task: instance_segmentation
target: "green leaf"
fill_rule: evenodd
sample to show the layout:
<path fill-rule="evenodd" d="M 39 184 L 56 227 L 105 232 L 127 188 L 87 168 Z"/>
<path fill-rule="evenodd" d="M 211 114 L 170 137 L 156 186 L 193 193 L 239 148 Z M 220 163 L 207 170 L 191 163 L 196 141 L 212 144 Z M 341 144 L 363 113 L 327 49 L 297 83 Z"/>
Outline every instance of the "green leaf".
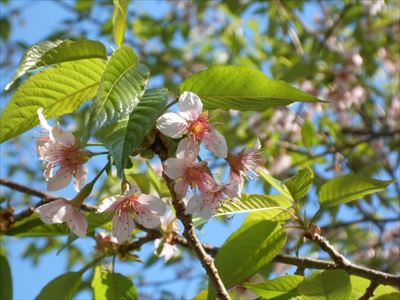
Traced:
<path fill-rule="evenodd" d="M 295 201 L 298 201 L 305 197 L 309 191 L 311 187 L 314 178 L 314 174 L 311 168 L 307 167 L 304 168 L 299 170 L 297 174 L 294 176 L 285 181 L 285 184 L 289 191 Z"/>
<path fill-rule="evenodd" d="M 289 200 L 293 202 L 294 200 L 288 188 L 284 183 L 273 177 L 265 170 L 263 170 L 259 172 L 259 174 L 263 180 L 270 184 L 273 188 L 275 188 L 278 192 Z"/>
<path fill-rule="evenodd" d="M 375 297 L 372 299 L 377 300 L 399 300 L 400 298 L 400 292 L 392 292 L 394 293 L 386 294 L 382 295 L 378 297 Z"/>
<path fill-rule="evenodd" d="M 287 105 L 295 101 L 308 102 L 317 102 L 318 99 L 298 89 L 291 86 L 285 82 L 277 80 L 272 80 L 265 76 L 261 71 L 244 67 L 234 66 L 216 66 L 192 76 L 185 80 L 179 87 L 180 92 L 189 91 L 197 94 L 202 100 L 206 108 L 212 109 L 219 108 L 228 110 L 232 109 L 244 111 L 261 111 L 276 106 Z"/>
<path fill-rule="evenodd" d="M 128 117 L 120 120 L 110 133 L 105 137 L 105 145 L 109 150 L 116 164 L 117 172 L 121 177 L 127 161 L 133 150 L 138 149 L 142 143 L 147 132 L 154 127 L 156 120 L 164 109 L 168 99 L 168 91 L 165 89 L 154 89 L 152 90 L 148 90 L 140 100 L 138 99 L 139 102 Z"/>
<path fill-rule="evenodd" d="M 328 181 L 328 182 L 321 186 L 319 193 L 319 201 L 322 207 L 326 208 L 334 206 L 363 198 L 365 196 L 378 192 L 384 191 L 387 187 L 387 186 L 396 181 L 391 180 L 387 181 L 383 181 L 375 179 L 367 178 L 359 175 L 353 174 L 346 174 L 348 175 L 341 176 Z"/>
<path fill-rule="evenodd" d="M 97 41 L 82 39 L 77 40 L 66 40 L 44 41 L 29 48 L 24 55 L 13 79 L 6 85 L 5 90 L 8 90 L 15 81 L 26 73 L 31 72 L 39 68 L 48 66 L 60 63 L 92 58 L 97 58 L 106 59 L 107 57 L 106 50 L 103 44 Z"/>
<path fill-rule="evenodd" d="M 301 128 L 302 141 L 304 145 L 307 149 L 311 149 L 312 145 L 313 146 L 315 138 L 315 130 L 313 124 L 311 120 L 307 119 L 304 123 Z"/>
<path fill-rule="evenodd" d="M 94 0 L 77 0 L 75 6 L 75 10 L 79 12 L 89 13 L 92 9 L 94 2 Z"/>
<path fill-rule="evenodd" d="M 349 300 L 357 300 L 364 294 L 366 290 L 369 286 L 371 282 L 370 280 L 360 277 L 352 275 L 350 277 L 352 288 L 351 296 L 350 296 Z M 379 285 L 375 290 L 374 295 L 371 299 L 378 299 L 382 300 L 385 298 L 379 298 L 389 294 L 390 296 L 394 293 L 398 293 L 399 291 L 393 287 L 388 285 Z M 394 298 L 395 300 L 400 299 L 398 298 Z"/>
<path fill-rule="evenodd" d="M 261 283 L 246 283 L 242 285 L 247 288 L 248 288 L 254 292 L 263 299 L 269 299 L 280 300 L 289 299 L 298 295 L 296 288 L 303 280 L 303 276 L 292 275 L 288 275 L 269 280 L 267 280 Z"/>
<path fill-rule="evenodd" d="M 126 25 L 126 20 L 128 9 L 129 0 L 113 0 L 114 5 L 113 20 L 113 34 L 114 40 L 116 44 L 118 47 L 122 45 L 124 41 L 124 36 Z"/>
<path fill-rule="evenodd" d="M 85 137 L 88 137 L 91 130 L 96 129 L 101 129 L 107 126 L 115 124 L 121 119 L 127 117 L 135 109 L 144 93 L 145 87 L 149 78 L 149 70 L 143 65 L 137 65 L 137 58 L 133 50 L 127 46 L 123 46 L 114 52 L 106 66 L 101 80 L 97 98 L 93 100 L 92 109 L 90 115 L 89 123 L 86 129 Z"/>
<path fill-rule="evenodd" d="M 129 300 L 138 299 L 137 291 L 131 280 L 121 274 L 117 273 L 112 273 L 105 270 L 99 266 L 95 268 L 93 279 L 91 285 L 93 289 L 94 294 L 93 299 L 108 299 Z"/>
<path fill-rule="evenodd" d="M 228 289 L 246 280 L 263 268 L 279 253 L 286 241 L 286 235 L 279 224 L 266 220 L 262 220 L 257 222 L 253 222 L 242 227 L 230 236 L 219 250 L 215 260 L 216 266 L 223 281 Z"/>
<path fill-rule="evenodd" d="M 5 109 L 1 115 L 0 123 L 3 125 L 0 128 L 0 143 L 19 135 L 37 125 L 39 121 L 37 114 L 38 108 L 43 107 L 46 118 L 50 118 L 74 112 L 77 108 L 87 100 L 95 96 L 103 69 L 105 64 L 101 59 L 89 59 L 85 60 L 62 63 L 54 67 L 49 68 L 32 76 L 20 86 L 9 102 Z"/>
<path fill-rule="evenodd" d="M 13 293 L 12 286 L 12 281 L 11 270 L 8 261 L 6 257 L 2 255 L 0 255 L 0 281 L 1 299 L 4 300 L 11 300 L 12 298 L 12 291 Z"/>
<path fill-rule="evenodd" d="M 70 272 L 63 274 L 54 279 L 50 282 L 42 289 L 40 293 L 36 298 L 36 300 L 55 300 L 53 299 L 61 300 L 69 300 L 73 297 L 76 292 L 82 281 L 80 272 Z"/>
<path fill-rule="evenodd" d="M 5 42 L 7 42 L 9 38 L 9 35 L 11 30 L 11 26 L 9 20 L 6 18 L 0 18 L 0 38 Z"/>
<path fill-rule="evenodd" d="M 319 273 L 315 273 L 310 276 L 305 278 L 303 282 L 298 286 L 298 291 L 301 296 L 302 294 L 301 300 L 327 300 L 348 299 L 351 293 L 351 285 L 350 278 L 347 272 L 343 270 L 330 270 Z"/>

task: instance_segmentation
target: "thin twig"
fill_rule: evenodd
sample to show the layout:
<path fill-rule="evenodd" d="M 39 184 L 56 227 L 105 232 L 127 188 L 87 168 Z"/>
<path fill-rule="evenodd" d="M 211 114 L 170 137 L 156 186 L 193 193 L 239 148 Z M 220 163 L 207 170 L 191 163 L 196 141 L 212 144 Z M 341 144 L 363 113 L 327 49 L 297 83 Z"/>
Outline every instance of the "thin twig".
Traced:
<path fill-rule="evenodd" d="M 370 285 L 368 287 L 365 292 L 359 299 L 360 300 L 367 300 L 371 298 L 374 294 L 375 290 L 378 286 L 379 284 L 373 281 L 371 281 Z"/>

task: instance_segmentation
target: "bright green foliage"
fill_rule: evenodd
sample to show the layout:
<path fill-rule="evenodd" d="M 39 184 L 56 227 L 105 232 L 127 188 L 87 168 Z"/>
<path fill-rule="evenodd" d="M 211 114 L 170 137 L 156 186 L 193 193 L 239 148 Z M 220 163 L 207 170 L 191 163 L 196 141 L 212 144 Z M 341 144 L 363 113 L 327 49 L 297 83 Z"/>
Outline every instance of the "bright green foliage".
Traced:
<path fill-rule="evenodd" d="M 400 299 L 400 292 L 393 292 L 393 293 L 382 295 L 378 297 L 374 297 L 373 299 L 378 300 L 396 300 Z"/>
<path fill-rule="evenodd" d="M 113 20 L 113 34 L 114 40 L 117 46 L 121 46 L 123 44 L 126 25 L 126 16 L 127 18 L 129 0 L 113 0 L 114 5 Z"/>
<path fill-rule="evenodd" d="M 375 179 L 368 178 L 355 174 L 348 174 L 333 179 L 324 184 L 321 188 L 319 192 L 319 201 L 322 207 L 326 208 L 349 202 L 363 198 L 365 196 L 378 192 L 384 191 L 393 181 L 383 181 Z"/>
<path fill-rule="evenodd" d="M 128 116 L 138 104 L 144 92 L 149 76 L 149 71 L 144 65 L 137 65 L 137 58 L 133 50 L 129 46 L 124 46 L 114 52 L 106 66 L 101 81 L 97 97 L 93 102 L 87 131 L 85 136 L 88 137 L 89 131 L 102 128 L 116 123 L 121 119 Z"/>
<path fill-rule="evenodd" d="M 15 81 L 26 73 L 31 72 L 39 68 L 61 63 L 66 62 L 92 58 L 98 58 L 105 59 L 107 58 L 105 46 L 100 42 L 84 39 L 80 39 L 78 40 L 66 40 L 44 41 L 29 48 L 24 55 L 13 79 L 6 85 L 5 89 L 8 90 Z"/>
<path fill-rule="evenodd" d="M 343 270 L 329 270 L 321 273 L 317 273 L 317 272 L 310 276 L 305 278 L 303 282 L 298 286 L 298 291 L 301 296 L 302 294 L 301 300 L 327 300 L 348 299 L 351 293 L 351 284 L 349 276 L 347 272 Z"/>
<path fill-rule="evenodd" d="M 1 299 L 4 300 L 11 300 L 12 298 L 12 281 L 11 270 L 8 261 L 6 257 L 2 255 L 0 255 L 0 283 Z"/>
<path fill-rule="evenodd" d="M 270 175 L 267 171 L 263 170 L 264 171 L 260 171 L 259 173 L 262 179 L 268 183 L 282 195 L 288 199 L 292 201 L 294 201 L 293 197 L 290 192 L 287 186 L 282 182 L 275 178 Z"/>
<path fill-rule="evenodd" d="M 299 170 L 297 174 L 295 176 L 291 177 L 285 181 L 285 184 L 292 196 L 295 201 L 298 201 L 305 197 L 309 191 L 311 187 L 314 178 L 314 174 L 311 168 L 307 167 L 304 168 Z"/>
<path fill-rule="evenodd" d="M 298 295 L 296 289 L 299 284 L 303 281 L 303 277 L 295 275 L 288 275 L 269 280 L 267 280 L 261 283 L 245 283 L 244 286 L 250 289 L 263 299 L 267 299 L 282 300 L 289 299 Z"/>
<path fill-rule="evenodd" d="M 349 300 L 357 300 L 363 295 L 370 284 L 370 280 L 360 277 L 352 275 L 350 277 L 352 288 L 351 296 L 350 296 Z M 400 292 L 391 286 L 381 285 L 380 285 L 375 289 L 374 295 L 371 299 L 376 300 L 378 299 L 382 300 L 384 299 L 379 298 L 385 296 L 392 297 L 393 293 Z M 393 300 L 398 299 L 400 298 L 393 298 Z M 391 298 L 389 298 L 385 300 L 389 300 Z"/>
<path fill-rule="evenodd" d="M 146 134 L 150 129 L 154 127 L 156 119 L 157 119 L 165 107 L 168 97 L 168 91 L 165 89 L 154 89 L 152 90 L 148 90 L 139 101 L 140 101 L 129 116 L 120 120 L 110 133 L 105 137 L 105 145 L 110 151 L 116 164 L 118 174 L 121 176 L 126 165 L 127 161 L 133 150 L 137 149 L 141 145 Z"/>
<path fill-rule="evenodd" d="M 36 300 L 55 300 L 53 299 L 62 300 L 68 300 L 72 299 L 82 281 L 80 272 L 68 272 L 57 277 L 50 282 L 42 289 L 40 293 L 36 298 Z"/>
<path fill-rule="evenodd" d="M 94 276 L 91 285 L 93 289 L 94 294 L 93 299 L 108 299 L 131 300 L 138 299 L 137 291 L 131 280 L 121 274 L 117 273 L 112 273 L 103 269 L 99 266 L 95 268 Z"/>
<path fill-rule="evenodd" d="M 276 80 L 272 80 L 265 76 L 261 71 L 244 67 L 232 66 L 216 66 L 192 76 L 185 80 L 179 87 L 180 92 L 189 91 L 193 92 L 200 96 L 205 106 L 210 109 L 220 108 L 223 109 L 232 109 L 244 111 L 262 111 L 272 107 L 287 105 L 295 101 L 308 102 L 317 102 L 318 99 L 298 89 L 291 86 L 285 82 Z"/>
<path fill-rule="evenodd" d="M 11 138 L 15 137 L 39 124 L 37 113 L 38 108 L 43 107 L 45 117 L 48 118 L 59 116 L 73 112 L 87 100 L 95 96 L 103 69 L 105 64 L 101 59 L 87 59 L 78 61 L 66 62 L 47 69 L 30 77 L 27 81 L 22 84 L 13 96 L 6 107 L 1 116 L 0 142 L 3 142 Z"/>
<path fill-rule="evenodd" d="M 286 235 L 281 226 L 273 222 L 265 220 L 257 221 L 242 226 L 239 230 L 233 233 L 225 242 L 218 252 L 215 261 L 216 266 L 223 281 L 227 288 L 233 287 L 235 285 L 241 283 L 256 273 L 267 265 L 280 251 L 286 241 Z"/>

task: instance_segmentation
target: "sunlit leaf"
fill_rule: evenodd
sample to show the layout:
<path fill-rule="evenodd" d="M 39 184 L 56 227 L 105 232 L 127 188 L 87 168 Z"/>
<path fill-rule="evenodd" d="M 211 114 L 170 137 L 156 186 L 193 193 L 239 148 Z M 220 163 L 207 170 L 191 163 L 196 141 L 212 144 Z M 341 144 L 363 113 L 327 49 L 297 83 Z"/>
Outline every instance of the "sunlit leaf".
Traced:
<path fill-rule="evenodd" d="M 284 183 L 273 177 L 265 170 L 259 172 L 261 178 L 264 180 L 268 183 L 282 195 L 288 199 L 292 201 L 294 201 L 294 200 L 289 190 L 285 184 L 286 183 Z"/>
<path fill-rule="evenodd" d="M 1 299 L 4 300 L 10 300 L 14 297 L 12 297 L 13 292 L 12 283 L 12 278 L 10 266 L 6 257 L 2 255 L 0 255 L 0 281 Z"/>
<path fill-rule="evenodd" d="M 121 46 L 123 44 L 124 40 L 124 36 L 126 25 L 126 20 L 128 9 L 129 0 L 113 0 L 114 5 L 113 20 L 113 32 L 114 40 L 117 46 Z"/>
<path fill-rule="evenodd" d="M 303 280 L 303 276 L 291 275 L 288 275 L 280 277 L 271 280 L 267 280 L 261 283 L 244 283 L 244 287 L 248 288 L 254 292 L 263 299 L 267 299 L 282 300 L 289 299 L 298 295 L 296 288 Z"/>
<path fill-rule="evenodd" d="M 205 106 L 210 109 L 220 108 L 225 109 L 232 109 L 244 111 L 260 111 L 265 110 L 271 107 L 287 105 L 295 101 L 310 102 L 317 102 L 318 99 L 298 89 L 291 86 L 285 82 L 277 80 L 272 80 L 265 76 L 261 71 L 244 67 L 234 66 L 216 66 L 192 76 L 185 80 L 179 87 L 180 92 L 190 91 L 200 96 Z"/>
<path fill-rule="evenodd" d="M 94 97 L 97 91 L 101 75 L 104 69 L 105 63 L 102 59 L 88 59 L 78 61 L 66 62 L 47 69 L 32 76 L 20 86 L 7 105 L 1 115 L 0 142 L 3 142 L 20 134 L 36 126 L 39 122 L 37 114 L 38 108 L 43 107 L 45 117 L 48 118 L 59 116 L 73 112 L 89 99 Z"/>
<path fill-rule="evenodd" d="M 69 272 L 64 274 L 63 274 L 54 279 L 50 282 L 42 289 L 40 293 L 36 298 L 36 300 L 52 300 L 56 299 L 59 300 L 68 300 L 72 299 L 82 281 L 80 272 Z"/>
<path fill-rule="evenodd" d="M 384 191 L 390 184 L 395 182 L 391 180 L 387 181 L 383 181 L 375 179 L 368 178 L 355 174 L 348 174 L 330 180 L 322 186 L 319 192 L 319 201 L 322 207 L 330 207 L 360 199 L 368 195 L 378 192 Z"/>
<path fill-rule="evenodd" d="M 295 201 L 298 201 L 305 197 L 309 191 L 314 178 L 314 174 L 311 168 L 307 167 L 304 168 L 299 170 L 297 174 L 294 176 L 285 181 L 285 184 L 289 191 Z"/>
<path fill-rule="evenodd" d="M 350 296 L 349 300 L 357 300 L 362 296 L 364 295 L 366 290 L 369 286 L 371 282 L 370 280 L 360 277 L 352 275 L 350 277 L 352 288 L 351 296 Z M 370 299 L 377 300 L 381 300 L 385 299 L 379 298 L 387 295 L 387 297 L 392 297 L 394 292 L 395 293 L 396 293 L 400 292 L 393 287 L 388 285 L 379 285 L 374 292 L 374 296 Z M 398 298 L 394 298 L 393 300 L 396 299 L 400 299 Z M 388 300 L 391 298 L 387 299 Z"/>

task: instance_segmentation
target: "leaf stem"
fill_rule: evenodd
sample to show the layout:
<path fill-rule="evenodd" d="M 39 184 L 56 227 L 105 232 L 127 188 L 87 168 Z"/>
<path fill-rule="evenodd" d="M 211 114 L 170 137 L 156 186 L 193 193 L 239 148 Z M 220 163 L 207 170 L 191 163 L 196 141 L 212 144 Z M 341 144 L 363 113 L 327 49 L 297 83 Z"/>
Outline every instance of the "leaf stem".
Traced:
<path fill-rule="evenodd" d="M 85 145 L 89 147 L 90 146 L 94 147 L 101 146 L 105 146 L 101 143 L 88 143 Z"/>
<path fill-rule="evenodd" d="M 92 152 L 90 156 L 93 157 L 93 156 L 106 155 L 110 153 L 107 151 L 103 151 L 105 152 Z"/>
<path fill-rule="evenodd" d="M 97 265 L 97 264 L 106 256 L 102 255 L 96 258 L 92 261 L 86 265 L 80 270 L 79 269 L 79 273 L 83 274 L 85 272 L 89 269 Z"/>

